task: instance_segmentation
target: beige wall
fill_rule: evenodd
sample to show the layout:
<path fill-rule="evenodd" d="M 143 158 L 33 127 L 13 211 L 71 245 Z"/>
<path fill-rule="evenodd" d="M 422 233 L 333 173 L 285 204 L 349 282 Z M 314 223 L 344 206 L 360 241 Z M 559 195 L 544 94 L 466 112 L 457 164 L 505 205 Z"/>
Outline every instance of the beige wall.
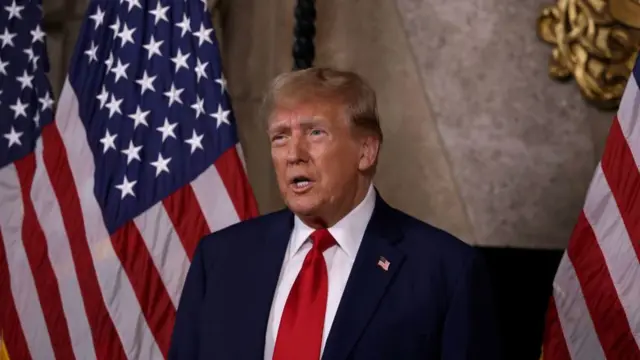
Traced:
<path fill-rule="evenodd" d="M 325 0 L 317 2 L 317 65 L 327 65 L 356 70 L 367 78 L 378 92 L 386 140 L 376 183 L 385 198 L 400 209 L 453 233 L 472 244 L 525 247 L 564 247 L 583 201 L 584 194 L 601 149 L 612 116 L 586 106 L 574 85 L 553 83 L 547 76 L 546 64 L 550 48 L 535 37 L 535 23 L 542 1 L 494 0 Z M 263 213 L 282 207 L 274 180 L 266 141 L 257 112 L 262 94 L 269 80 L 279 73 L 290 69 L 294 0 L 218 0 L 215 13 L 229 85 L 251 182 Z M 78 3 L 63 13 L 67 18 L 63 27 L 49 34 L 54 86 L 59 89 L 79 26 L 83 3 Z M 48 0 L 44 6 L 51 15 L 62 6 Z"/>

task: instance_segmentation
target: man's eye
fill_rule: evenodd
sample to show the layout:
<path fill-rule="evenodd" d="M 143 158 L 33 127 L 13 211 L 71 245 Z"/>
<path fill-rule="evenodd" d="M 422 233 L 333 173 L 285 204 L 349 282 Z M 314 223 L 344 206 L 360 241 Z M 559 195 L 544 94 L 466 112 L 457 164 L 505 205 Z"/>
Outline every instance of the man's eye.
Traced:
<path fill-rule="evenodd" d="M 322 130 L 318 129 L 314 129 L 311 131 L 311 135 L 320 135 L 324 133 Z"/>
<path fill-rule="evenodd" d="M 285 137 L 282 135 L 274 135 L 271 137 L 271 141 L 273 142 L 278 141 L 283 139 Z"/>

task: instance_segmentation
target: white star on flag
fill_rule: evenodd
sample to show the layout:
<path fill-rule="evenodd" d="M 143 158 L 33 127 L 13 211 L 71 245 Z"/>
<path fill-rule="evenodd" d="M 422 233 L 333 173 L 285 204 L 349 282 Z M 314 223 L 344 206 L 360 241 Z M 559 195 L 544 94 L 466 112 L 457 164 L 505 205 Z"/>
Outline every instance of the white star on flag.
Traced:
<path fill-rule="evenodd" d="M 189 59 L 190 53 L 182 54 L 182 52 L 179 48 L 178 51 L 175 57 L 170 60 L 175 63 L 175 70 L 176 74 L 183 66 L 186 70 L 190 70 L 189 69 L 187 62 L 188 57 Z"/>
<path fill-rule="evenodd" d="M 163 44 L 164 40 L 156 41 L 153 34 L 150 37 L 149 42 L 143 46 L 148 52 L 148 59 L 150 59 L 155 55 L 162 57 L 163 56 L 160 50 L 161 45 Z"/>
<path fill-rule="evenodd" d="M 182 22 L 176 24 L 175 26 L 179 27 L 182 31 L 181 33 L 181 37 L 185 37 L 183 36 L 187 33 L 185 32 L 191 32 L 190 20 L 189 17 L 188 18 L 186 14 L 183 14 L 183 18 Z"/>
<path fill-rule="evenodd" d="M 217 127 L 221 127 L 219 126 L 224 123 L 228 125 L 229 124 L 228 116 L 230 112 L 231 111 L 225 110 L 223 110 L 222 106 L 218 104 L 218 109 L 216 113 L 210 114 L 210 116 L 214 117 L 217 121 Z"/>
<path fill-rule="evenodd" d="M 116 134 L 110 134 L 109 130 L 107 129 L 106 129 L 104 137 L 100 139 L 100 141 L 103 145 L 103 153 L 105 153 L 110 149 L 116 150 L 115 141 L 118 135 Z"/>
<path fill-rule="evenodd" d="M 204 149 L 202 145 L 202 140 L 204 136 L 205 135 L 198 135 L 194 128 L 192 136 L 190 139 L 185 140 L 185 143 L 189 144 L 191 147 L 191 154 L 193 154 L 194 153 L 196 149 Z"/>
<path fill-rule="evenodd" d="M 6 46 L 10 46 L 11 47 L 15 46 L 13 42 L 13 38 L 18 35 L 15 33 L 10 33 L 7 28 L 5 28 L 3 34 L 0 35 L 0 40 L 2 40 L 2 45 L 0 49 L 2 49 Z"/>
<path fill-rule="evenodd" d="M 130 140 L 129 145 L 130 146 L 126 149 L 121 150 L 121 152 L 127 156 L 127 166 L 131 161 L 136 160 L 141 161 L 139 154 L 140 150 L 144 147 L 142 145 L 138 146 L 134 146 L 133 142 L 134 141 Z"/>
<path fill-rule="evenodd" d="M 54 108 L 53 107 L 54 101 L 51 97 L 49 93 L 47 92 L 44 97 L 38 99 L 41 105 L 41 111 L 43 111 Z"/>
<path fill-rule="evenodd" d="M 170 106 L 175 102 L 180 103 L 178 104 L 183 104 L 183 103 L 180 97 L 182 92 L 185 90 L 183 89 L 178 89 L 176 88 L 174 83 L 171 84 L 171 89 L 163 94 L 169 98 L 169 106 Z"/>
<path fill-rule="evenodd" d="M 174 132 L 175 127 L 179 124 L 175 123 L 169 123 L 168 119 L 166 117 L 163 126 L 157 128 L 158 131 L 162 133 L 162 142 L 163 142 L 169 137 L 176 138 L 176 136 Z"/>
<path fill-rule="evenodd" d="M 103 24 L 105 12 L 101 10 L 100 6 L 98 6 L 95 13 L 93 15 L 89 16 L 94 22 L 94 30 L 98 30 L 99 26 Z"/>
<path fill-rule="evenodd" d="M 139 105 L 138 105 L 135 113 L 128 115 L 130 118 L 134 120 L 134 124 L 133 127 L 135 130 L 139 125 L 143 125 L 148 126 L 146 119 L 150 112 L 149 110 L 145 111 L 142 111 Z"/>
<path fill-rule="evenodd" d="M 17 81 L 21 83 L 21 90 L 23 90 L 28 87 L 31 88 L 32 86 L 32 81 L 34 77 L 34 76 L 28 74 L 27 71 L 26 69 L 21 77 L 17 77 Z"/>
<path fill-rule="evenodd" d="M 125 22 L 122 29 L 117 35 L 121 40 L 121 42 L 120 46 L 123 47 L 128 43 L 135 44 L 133 37 L 133 33 L 137 30 L 134 26 L 131 30 Z"/>
<path fill-rule="evenodd" d="M 196 120 L 202 113 L 205 113 L 204 106 L 204 99 L 200 99 L 199 97 L 196 97 L 196 101 L 195 103 L 191 105 L 191 108 L 195 110 L 195 116 Z"/>
<path fill-rule="evenodd" d="M 116 99 L 115 94 L 111 94 L 111 101 L 105 105 L 109 110 L 109 115 L 110 119 L 115 113 L 122 114 L 121 109 L 120 111 L 120 106 L 123 100 L 124 99 Z"/>
<path fill-rule="evenodd" d="M 105 86 L 103 84 L 102 91 L 102 92 L 96 96 L 96 100 L 97 98 L 100 102 L 100 108 L 102 108 L 106 105 L 105 104 L 109 97 L 109 93 L 107 91 Z"/>
<path fill-rule="evenodd" d="M 153 15 L 154 15 L 154 24 L 157 25 L 160 20 L 164 20 L 165 22 L 169 22 L 168 18 L 167 17 L 167 11 L 169 10 L 169 6 L 162 7 L 160 2 L 158 2 L 155 9 L 148 12 Z"/>
<path fill-rule="evenodd" d="M 126 175 L 125 175 L 122 183 L 118 185 L 114 186 L 118 189 L 121 190 L 121 199 L 123 199 L 128 195 L 132 195 L 130 196 L 135 197 L 135 193 L 133 191 L 133 187 L 137 182 L 136 180 L 132 181 L 128 180 Z"/>
<path fill-rule="evenodd" d="M 9 12 L 9 16 L 8 19 L 10 20 L 14 18 L 21 19 L 22 19 L 21 11 L 24 9 L 24 6 L 19 6 L 17 5 L 15 0 L 13 0 L 12 5 L 10 6 L 4 6 L 5 10 Z"/>
<path fill-rule="evenodd" d="M 210 33 L 214 30 L 212 29 L 208 29 L 204 27 L 204 24 L 200 24 L 200 29 L 196 32 L 193 33 L 194 36 L 198 38 L 198 45 L 201 46 L 205 42 L 212 43 L 211 39 L 210 38 Z"/>
<path fill-rule="evenodd" d="M 46 34 L 41 30 L 40 25 L 37 25 L 35 30 L 30 31 L 30 33 L 32 36 L 32 43 L 41 42 L 39 43 L 44 43 L 44 38 Z"/>
<path fill-rule="evenodd" d="M 144 70 L 142 79 L 136 80 L 136 81 L 141 87 L 141 94 L 144 94 L 146 90 L 150 90 L 155 93 L 155 89 L 153 83 L 155 80 L 157 76 L 156 75 L 152 76 L 147 75 L 147 70 Z"/>
<path fill-rule="evenodd" d="M 21 145 L 20 138 L 22 136 L 23 132 L 16 132 L 16 131 L 12 125 L 10 132 L 4 135 L 4 136 L 8 141 L 8 146 L 9 148 L 14 145 Z"/>
<path fill-rule="evenodd" d="M 169 170 L 168 165 L 171 160 L 171 158 L 166 158 L 166 159 L 162 157 L 162 154 L 158 153 L 158 157 L 156 161 L 152 162 L 150 164 L 156 168 L 156 177 L 157 177 L 163 172 L 169 173 Z"/>
<path fill-rule="evenodd" d="M 14 105 L 10 105 L 9 108 L 14 111 L 14 119 L 16 119 L 20 116 L 28 117 L 27 116 L 26 110 L 29 106 L 29 103 L 22 103 L 20 99 L 18 99 L 20 98 L 16 99 L 16 103 Z"/>

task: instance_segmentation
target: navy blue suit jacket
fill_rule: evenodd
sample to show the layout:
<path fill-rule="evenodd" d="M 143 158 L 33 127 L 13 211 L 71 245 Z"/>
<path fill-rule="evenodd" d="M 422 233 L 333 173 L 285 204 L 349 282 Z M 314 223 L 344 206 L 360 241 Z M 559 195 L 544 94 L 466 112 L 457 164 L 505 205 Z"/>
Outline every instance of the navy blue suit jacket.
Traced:
<path fill-rule="evenodd" d="M 476 250 L 445 232 L 409 216 L 387 205 L 378 195 L 374 212 L 359 249 L 324 350 L 323 360 L 362 359 L 445 359 L 450 360 L 477 359 L 500 360 L 498 339 L 490 286 L 485 266 Z M 271 305 L 286 249 L 293 226 L 293 214 L 287 209 L 230 226 L 206 237 L 199 243 L 191 265 L 180 301 L 169 356 L 170 360 L 205 359 L 211 360 L 263 359 L 265 336 Z M 377 265 L 381 255 L 391 263 L 387 272 Z"/>

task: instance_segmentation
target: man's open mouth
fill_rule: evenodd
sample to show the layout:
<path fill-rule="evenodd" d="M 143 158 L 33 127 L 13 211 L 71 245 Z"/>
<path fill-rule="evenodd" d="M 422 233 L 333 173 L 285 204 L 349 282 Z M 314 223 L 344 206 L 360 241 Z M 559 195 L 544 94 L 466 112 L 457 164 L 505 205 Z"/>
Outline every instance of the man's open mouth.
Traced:
<path fill-rule="evenodd" d="M 296 190 L 304 190 L 308 188 L 313 182 L 310 178 L 303 176 L 297 176 L 292 179 L 291 183 Z"/>

